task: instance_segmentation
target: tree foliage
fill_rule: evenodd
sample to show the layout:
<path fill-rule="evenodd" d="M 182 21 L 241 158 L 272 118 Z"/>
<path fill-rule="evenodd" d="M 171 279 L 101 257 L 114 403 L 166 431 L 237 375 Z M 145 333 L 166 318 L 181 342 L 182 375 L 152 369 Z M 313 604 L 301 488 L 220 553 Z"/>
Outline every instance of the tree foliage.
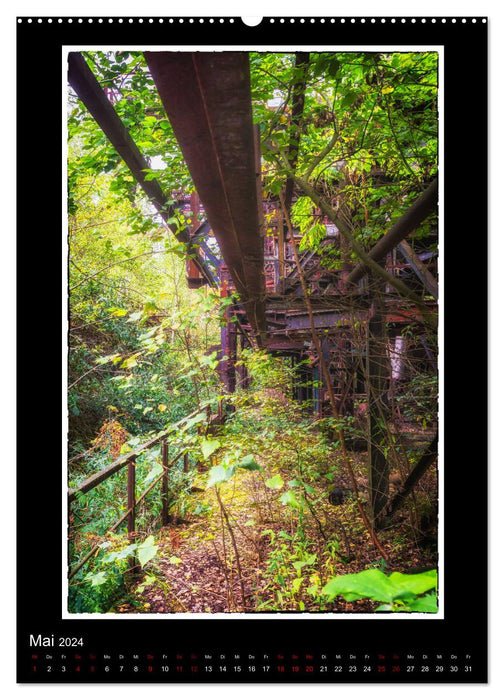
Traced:
<path fill-rule="evenodd" d="M 266 162 L 266 187 L 273 196 L 281 191 L 289 174 L 279 153 L 289 154 L 294 148 L 297 152 L 297 174 L 311 183 L 317 193 L 338 210 L 357 240 L 369 248 L 413 202 L 437 173 L 437 56 L 436 52 L 398 53 L 312 53 L 306 75 L 305 103 L 301 124 L 293 124 L 291 119 L 293 87 L 297 79 L 293 54 L 252 54 L 251 62 L 255 118 L 261 124 L 263 157 Z M 293 220 L 304 235 L 303 244 L 316 249 L 323 234 L 314 204 L 303 192 L 293 208 Z M 432 222 L 427 222 L 414 233 L 416 238 L 428 237 Z M 332 250 L 332 257 L 338 257 L 337 251 Z"/>

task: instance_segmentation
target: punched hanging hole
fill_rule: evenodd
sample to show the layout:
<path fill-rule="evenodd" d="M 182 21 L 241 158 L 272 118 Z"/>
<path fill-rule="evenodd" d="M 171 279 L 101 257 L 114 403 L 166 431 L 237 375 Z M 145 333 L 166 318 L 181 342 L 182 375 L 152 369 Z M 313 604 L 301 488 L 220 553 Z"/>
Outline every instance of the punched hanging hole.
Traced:
<path fill-rule="evenodd" d="M 247 17 L 241 17 L 242 22 L 246 25 L 252 27 L 258 26 L 261 22 L 263 18 L 261 17 L 249 16 L 245 16 Z"/>

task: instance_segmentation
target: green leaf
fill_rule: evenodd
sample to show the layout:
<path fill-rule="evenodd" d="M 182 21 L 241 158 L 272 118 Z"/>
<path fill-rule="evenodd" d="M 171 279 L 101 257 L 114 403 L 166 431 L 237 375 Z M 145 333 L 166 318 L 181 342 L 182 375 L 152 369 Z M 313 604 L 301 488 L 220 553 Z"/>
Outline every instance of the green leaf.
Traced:
<path fill-rule="evenodd" d="M 303 560 L 300 560 L 292 562 L 293 565 L 296 570 L 299 571 L 305 566 L 311 566 L 314 564 L 317 557 L 316 554 L 312 554 L 314 555 L 311 555 L 307 558 Z"/>
<path fill-rule="evenodd" d="M 177 565 L 181 564 L 183 560 L 175 556 L 171 556 L 168 561 L 168 563 L 172 564 Z"/>
<path fill-rule="evenodd" d="M 214 350 L 210 355 L 205 355 L 200 358 L 199 359 L 200 364 L 203 366 L 209 366 L 213 369 L 219 364 L 219 360 L 217 358 L 217 354 Z"/>
<path fill-rule="evenodd" d="M 362 571 L 357 574 L 350 574 L 336 577 L 327 583 L 322 589 L 322 593 L 332 599 L 340 594 L 347 600 L 356 600 L 362 598 L 370 598 L 374 600 L 389 602 L 393 602 L 395 590 L 390 584 L 386 575 L 382 572 L 375 569 Z"/>
<path fill-rule="evenodd" d="M 121 368 L 128 369 L 135 367 L 138 363 L 136 357 L 134 356 L 127 359 L 121 364 Z"/>
<path fill-rule="evenodd" d="M 294 594 L 298 593 L 301 585 L 303 581 L 303 577 L 298 577 L 294 579 L 293 578 L 291 592 Z"/>
<path fill-rule="evenodd" d="M 209 478 L 207 484 L 207 489 L 221 484 L 228 480 L 230 477 L 229 471 L 221 465 L 218 465 L 209 470 Z"/>
<path fill-rule="evenodd" d="M 393 572 L 388 579 L 399 589 L 403 587 L 408 593 L 418 595 L 424 593 L 437 587 L 437 572 L 435 569 L 430 571 L 417 574 L 405 574 L 398 572 Z"/>
<path fill-rule="evenodd" d="M 332 58 L 332 59 L 328 61 L 327 68 L 327 73 L 330 77 L 335 78 L 340 68 L 340 62 L 336 58 Z"/>
<path fill-rule="evenodd" d="M 206 414 L 205 412 L 201 412 L 186 422 L 183 427 L 183 430 L 187 430 L 206 419 Z"/>
<path fill-rule="evenodd" d="M 146 302 L 143 309 L 143 313 L 147 314 L 154 313 L 158 310 L 155 304 L 149 301 L 147 302 Z"/>
<path fill-rule="evenodd" d="M 143 481 L 144 484 L 147 485 L 163 473 L 163 465 L 160 463 L 156 463 L 154 467 L 150 470 Z"/>
<path fill-rule="evenodd" d="M 218 449 L 221 445 L 220 441 L 216 439 L 206 439 L 202 441 L 201 448 L 204 459 L 206 459 Z"/>
<path fill-rule="evenodd" d="M 275 475 L 275 476 L 265 481 L 266 486 L 272 489 L 281 489 L 285 483 L 280 475 Z"/>
<path fill-rule="evenodd" d="M 113 316 L 120 317 L 124 316 L 128 313 L 127 312 L 126 310 L 114 307 L 107 310 L 111 311 Z"/>
<path fill-rule="evenodd" d="M 412 602 L 408 604 L 409 609 L 412 611 L 435 613 L 439 610 L 438 609 L 437 594 L 431 594 L 419 598 Z"/>
<path fill-rule="evenodd" d="M 114 561 L 120 561 L 125 559 L 130 556 L 132 556 L 135 551 L 137 547 L 136 543 L 128 546 L 121 550 L 111 552 L 102 558 L 103 563 L 110 563 Z"/>
<path fill-rule="evenodd" d="M 322 592 L 331 599 L 338 595 L 342 595 L 348 601 L 364 598 L 391 603 L 398 600 L 407 601 L 420 593 L 435 588 L 437 580 L 436 570 L 420 574 L 403 574 L 395 571 L 389 578 L 382 572 L 376 569 L 369 569 L 358 573 L 340 576 L 333 579 L 327 583 Z"/>
<path fill-rule="evenodd" d="M 137 587 L 136 591 L 139 593 L 143 593 L 143 592 L 147 586 L 153 585 L 156 581 L 156 577 L 151 575 L 146 575 L 146 576 L 141 584 Z"/>
<path fill-rule="evenodd" d="M 237 463 L 236 467 L 245 469 L 251 471 L 260 470 L 261 468 L 255 460 L 253 455 L 249 454 L 244 457 Z"/>
<path fill-rule="evenodd" d="M 300 509 L 300 505 L 296 498 L 296 497 L 293 491 L 288 491 L 281 495 L 280 501 L 282 504 L 290 506 L 297 509 Z"/>
<path fill-rule="evenodd" d="M 154 536 L 149 536 L 142 544 L 138 546 L 137 550 L 137 554 L 140 564 L 142 568 L 150 561 L 154 558 L 158 550 L 158 546 L 154 544 Z"/>
<path fill-rule="evenodd" d="M 116 353 L 108 356 L 101 357 L 95 360 L 95 364 L 101 364 L 99 365 L 105 364 L 112 361 L 113 363 L 117 358 L 121 359 L 120 355 Z"/>
<path fill-rule="evenodd" d="M 91 582 L 92 587 L 103 585 L 107 581 L 107 577 L 105 572 L 101 572 L 97 573 L 88 573 L 84 580 Z"/>
<path fill-rule="evenodd" d="M 355 102 L 359 95 L 359 91 L 349 91 L 342 99 L 340 103 L 340 106 L 344 108 L 350 107 Z"/>

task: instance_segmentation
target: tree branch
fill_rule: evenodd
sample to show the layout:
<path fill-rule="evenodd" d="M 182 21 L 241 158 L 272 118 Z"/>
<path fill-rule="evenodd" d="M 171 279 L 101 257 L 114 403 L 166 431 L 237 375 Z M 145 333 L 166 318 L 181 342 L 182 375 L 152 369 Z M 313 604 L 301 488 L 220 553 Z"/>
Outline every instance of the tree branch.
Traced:
<path fill-rule="evenodd" d="M 438 434 L 438 430 L 435 436 L 414 467 L 407 478 L 402 488 L 395 496 L 385 510 L 386 517 L 391 517 L 403 504 L 406 499 L 420 479 L 437 456 Z"/>
<path fill-rule="evenodd" d="M 308 180 L 311 175 L 313 171 L 331 151 L 335 145 L 339 134 L 336 125 L 334 125 L 334 131 L 333 135 L 330 140 L 322 151 L 312 162 L 304 174 L 304 179 Z M 294 177 L 294 175 L 291 176 Z"/>
<path fill-rule="evenodd" d="M 375 261 L 382 259 L 408 235 L 413 231 L 436 209 L 438 198 L 438 181 L 437 177 L 422 195 L 416 199 L 408 209 L 393 225 L 389 230 L 377 243 L 371 250 L 368 255 L 369 258 Z M 347 284 L 355 284 L 367 271 L 368 264 L 361 263 L 360 265 L 356 266 L 347 279 Z"/>
<path fill-rule="evenodd" d="M 92 274 L 87 276 L 75 285 L 69 289 L 70 292 L 74 290 L 83 284 L 90 279 L 94 278 L 99 274 L 112 267 L 118 265 L 143 257 L 156 254 L 167 252 L 168 251 L 151 251 L 143 253 L 122 260 L 111 263 Z M 75 263 L 73 263 L 76 267 Z"/>

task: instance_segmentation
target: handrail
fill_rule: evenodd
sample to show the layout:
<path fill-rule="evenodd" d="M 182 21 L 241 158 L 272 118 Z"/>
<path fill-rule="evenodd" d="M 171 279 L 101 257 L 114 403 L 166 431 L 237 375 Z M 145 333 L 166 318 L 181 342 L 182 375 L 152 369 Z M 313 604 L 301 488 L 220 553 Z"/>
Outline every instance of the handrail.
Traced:
<path fill-rule="evenodd" d="M 72 503 L 77 497 L 77 493 L 86 493 L 116 473 L 125 466 L 132 460 L 138 457 L 141 453 L 157 444 L 170 434 L 172 430 L 181 424 L 189 420 L 199 413 L 203 413 L 210 404 L 205 402 L 205 404 L 174 424 L 164 431 L 140 446 L 135 450 L 127 454 L 120 457 L 108 466 L 92 475 L 87 478 L 76 487 L 68 489 L 68 504 Z"/>
<path fill-rule="evenodd" d="M 136 537 L 135 528 L 135 516 L 137 505 L 141 503 L 158 482 L 162 480 L 161 490 L 162 510 L 162 522 L 165 526 L 168 522 L 168 470 L 184 455 L 184 470 L 187 470 L 187 451 L 179 446 L 179 452 L 169 463 L 168 458 L 168 448 L 166 439 L 175 428 L 201 413 L 207 416 L 207 422 L 210 422 L 210 401 L 206 403 L 143 444 L 133 451 L 115 460 L 112 464 L 87 478 L 78 487 L 68 490 L 68 504 L 76 500 L 78 492 L 86 493 L 116 473 L 123 467 L 128 465 L 127 489 L 128 491 L 126 512 L 110 527 L 109 531 L 113 531 L 126 520 L 129 540 L 134 541 Z M 159 443 L 162 442 L 162 462 L 163 470 L 137 499 L 135 493 L 135 477 L 136 467 L 135 460 L 141 453 Z M 68 577 L 69 581 L 89 560 L 98 550 L 100 545 L 96 544 L 73 569 L 69 571 Z M 223 418 L 222 401 L 219 401 L 218 417 L 221 422 Z M 132 569 L 137 570 L 132 558 Z"/>
<path fill-rule="evenodd" d="M 168 467 L 172 466 L 182 455 L 184 451 L 180 451 L 177 455 L 167 466 L 163 466 L 163 473 L 153 480 L 153 481 L 141 495 L 135 501 L 134 506 L 130 507 L 110 528 L 108 532 L 112 532 L 128 518 L 134 510 L 144 499 L 152 489 L 164 476 Z M 100 544 L 96 544 L 90 551 L 74 568 L 69 574 L 68 578 L 71 579 L 78 572 L 100 547 Z"/>

